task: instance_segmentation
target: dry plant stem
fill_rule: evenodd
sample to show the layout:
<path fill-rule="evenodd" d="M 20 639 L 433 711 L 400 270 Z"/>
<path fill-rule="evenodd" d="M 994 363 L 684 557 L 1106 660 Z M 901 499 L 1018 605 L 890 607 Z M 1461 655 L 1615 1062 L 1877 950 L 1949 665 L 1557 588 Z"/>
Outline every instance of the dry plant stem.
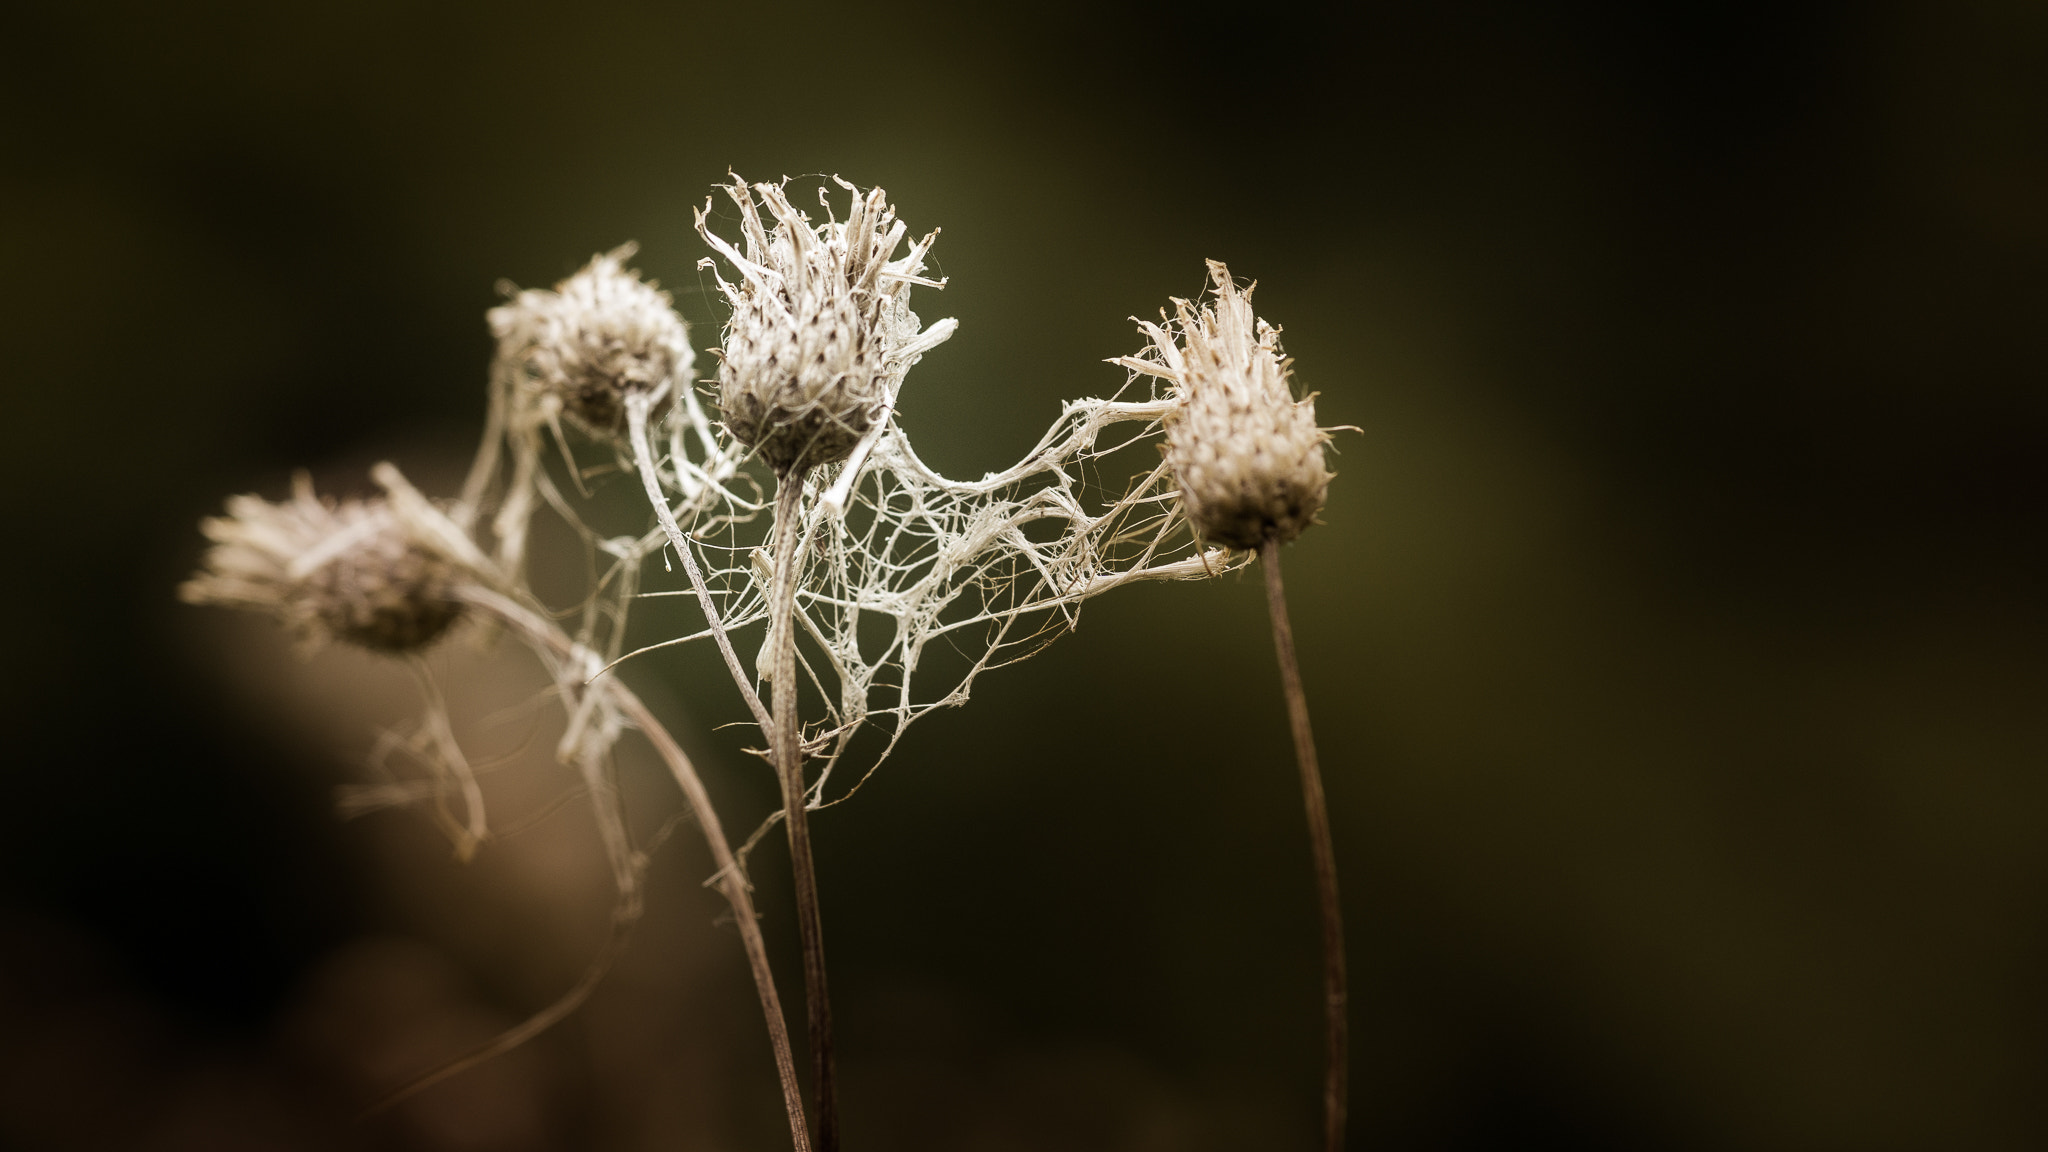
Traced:
<path fill-rule="evenodd" d="M 1342 1152 L 1346 1122 L 1348 1075 L 1347 993 L 1343 931 L 1332 835 L 1320 772 L 1286 604 L 1277 542 L 1269 537 L 1260 547 L 1277 657 L 1299 766 L 1316 876 L 1322 923 L 1326 1025 L 1325 1130 L 1327 1152 Z"/>
<path fill-rule="evenodd" d="M 514 1028 L 410 1081 L 380 1098 L 362 1114 L 365 1119 L 376 1115 L 432 1086 L 517 1048 L 549 1029 L 579 1007 L 605 976 L 630 939 L 633 923 L 615 922 L 605 945 L 578 983 L 546 1009 Z"/>
<path fill-rule="evenodd" d="M 709 795 L 684 751 L 638 697 L 614 676 L 592 689 L 609 691 L 623 713 L 639 729 L 667 765 L 695 815 L 717 869 L 713 883 L 733 909 L 768 1028 L 796 1152 L 812 1151 L 787 1027 L 746 878 L 732 851 Z M 550 622 L 497 592 L 474 587 L 462 590 L 462 599 L 568 660 L 577 660 L 583 651 Z"/>
<path fill-rule="evenodd" d="M 457 859 L 466 863 L 474 858 L 477 848 L 488 835 L 481 786 L 448 725 L 445 702 L 425 658 L 415 653 L 408 657 L 408 664 L 427 703 L 428 730 L 447 766 L 447 773 L 437 773 L 435 814 L 454 841 Z M 458 825 L 439 800 L 448 783 L 444 776 L 452 776 L 462 795 L 467 820 Z"/>
<path fill-rule="evenodd" d="M 839 1138 L 835 1091 L 832 1026 L 815 871 L 808 831 L 802 749 L 800 741 L 794 619 L 796 586 L 802 570 L 800 551 L 804 535 L 800 524 L 804 469 L 793 469 L 778 476 L 774 555 L 774 598 L 770 626 L 774 645 L 773 660 L 771 749 L 783 793 L 785 822 L 790 848 L 805 976 L 819 1152 L 838 1152 Z"/>
<path fill-rule="evenodd" d="M 770 729 L 771 721 L 732 646 L 693 552 L 676 521 L 661 487 L 647 431 L 649 397 L 636 392 L 627 398 L 629 434 L 645 492 L 673 549 L 679 556 L 715 641 L 740 692 L 764 731 Z"/>
<path fill-rule="evenodd" d="M 790 1039 L 749 889 L 719 825 L 704 822 L 699 817 L 719 868 L 716 884 L 734 910 L 770 1032 L 795 1152 L 810 1152 L 810 1143 Z M 636 696 L 620 688 L 615 688 L 622 709 L 631 721 L 644 732 L 671 769 L 694 809 L 699 813 L 712 812 L 710 799 L 680 748 Z"/>

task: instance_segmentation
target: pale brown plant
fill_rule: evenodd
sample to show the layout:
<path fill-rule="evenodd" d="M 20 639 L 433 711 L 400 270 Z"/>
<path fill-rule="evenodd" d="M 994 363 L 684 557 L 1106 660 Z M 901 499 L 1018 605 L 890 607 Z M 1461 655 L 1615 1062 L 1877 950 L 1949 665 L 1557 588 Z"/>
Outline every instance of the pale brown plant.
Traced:
<path fill-rule="evenodd" d="M 1173 408 L 1166 418 L 1166 461 L 1174 473 L 1184 510 L 1202 538 L 1257 552 L 1264 572 L 1270 619 L 1303 795 L 1320 908 L 1324 966 L 1325 1050 L 1324 1110 L 1326 1152 L 1341 1152 L 1348 1113 L 1348 998 L 1344 939 L 1333 836 L 1282 580 L 1280 548 L 1300 535 L 1323 505 L 1331 475 L 1324 466 L 1323 448 L 1330 436 L 1314 422 L 1313 397 L 1296 401 L 1289 386 L 1289 364 L 1279 346 L 1279 330 L 1254 316 L 1250 287 L 1239 290 L 1222 262 L 1207 261 L 1214 294 L 1203 306 L 1175 298 L 1173 316 L 1139 326 L 1151 341 L 1145 354 L 1114 361 L 1134 371 L 1171 382 Z"/>
<path fill-rule="evenodd" d="M 574 990 L 518 1028 L 406 1086 L 410 1092 L 519 1042 L 565 1016 L 598 981 L 638 915 L 645 854 L 631 842 L 609 764 L 621 736 L 638 729 L 667 764 L 714 853 L 713 884 L 733 906 L 772 1040 L 795 1147 L 838 1148 L 830 1009 L 808 813 L 847 799 L 929 710 L 963 704 L 980 673 L 1032 654 L 1071 626 L 1085 601 L 1131 581 L 1206 578 L 1263 556 L 1316 843 L 1332 959 L 1332 1082 L 1342 1080 L 1342 956 L 1327 828 L 1279 581 L 1277 548 L 1313 520 L 1328 482 L 1312 407 L 1291 397 L 1276 331 L 1258 320 L 1219 264 L 1214 302 L 1146 327 L 1153 347 L 1118 363 L 1171 388 L 1068 403 L 1035 447 L 1014 465 L 969 482 L 945 478 L 920 461 L 894 410 L 908 371 L 956 330 L 951 319 L 924 326 L 908 305 L 912 287 L 942 288 L 923 271 L 936 231 L 911 245 L 884 192 L 850 186 L 846 216 L 813 223 L 778 186 L 732 179 L 722 189 L 740 212 L 740 242 L 722 240 L 699 211 L 697 230 L 735 273 L 717 281 L 729 303 L 712 418 L 696 394 L 686 327 L 658 288 L 625 265 L 631 245 L 600 256 L 551 290 L 518 291 L 489 317 L 498 342 L 484 439 L 459 498 L 439 506 L 385 464 L 375 473 L 385 495 L 362 503 L 320 502 L 305 488 L 286 506 L 239 497 L 230 520 L 209 523 L 218 546 L 188 596 L 276 613 L 302 635 L 412 651 L 465 619 L 478 639 L 509 635 L 548 670 L 567 723 L 556 755 L 581 776 L 619 891 L 614 938 Z M 624 662 L 705 638 L 712 641 L 763 736 L 784 803 L 743 845 L 732 846 L 690 761 L 619 675 Z M 747 854 L 778 820 L 790 839 L 806 980 L 816 1129 L 808 1122 L 745 871 Z M 489 838 L 482 797 L 424 662 L 412 660 L 426 699 L 419 730 L 400 742 L 428 767 L 431 788 L 357 793 L 356 808 L 427 796 L 465 855 Z M 590 578 L 579 600 L 551 611 L 527 585 L 529 522 L 546 510 L 582 545 Z M 599 532 L 586 479 L 606 472 L 634 474 L 655 522 L 632 536 Z M 632 604 L 653 595 L 691 598 L 705 627 L 630 649 L 624 643 Z M 828 782 L 869 723 L 884 735 L 849 788 L 828 796 Z M 682 563 L 685 587 L 643 590 L 647 562 L 660 553 Z M 1107 465 L 1145 457 L 1119 490 L 1089 485 Z M 761 625 L 751 668 L 734 640 Z M 938 671 L 925 653 L 935 643 L 961 660 Z"/>

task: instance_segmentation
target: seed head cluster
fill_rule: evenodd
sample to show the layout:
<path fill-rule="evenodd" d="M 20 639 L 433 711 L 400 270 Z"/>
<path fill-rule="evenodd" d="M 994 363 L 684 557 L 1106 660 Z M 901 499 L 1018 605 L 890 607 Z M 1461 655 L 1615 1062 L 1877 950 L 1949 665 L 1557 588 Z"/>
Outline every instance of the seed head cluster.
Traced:
<path fill-rule="evenodd" d="M 863 195 L 841 180 L 852 196 L 848 219 L 813 226 L 776 184 L 751 185 L 734 175 L 722 189 L 740 211 L 743 252 L 708 230 L 709 203 L 696 214 L 696 229 L 739 273 L 738 285 L 718 280 L 733 309 L 720 351 L 719 400 L 727 429 L 780 473 L 843 460 L 880 417 L 891 398 L 891 386 L 930 341 L 919 341 L 919 320 L 907 305 L 911 285 L 944 286 L 918 275 L 937 231 L 925 237 L 901 260 L 890 259 L 907 231 L 879 187 Z"/>
<path fill-rule="evenodd" d="M 558 410 L 591 435 L 615 439 L 625 428 L 625 396 L 635 391 L 651 393 L 667 384 L 679 389 L 688 383 L 694 356 L 688 341 L 686 324 L 671 306 L 671 296 L 623 265 L 637 249 L 631 243 L 598 256 L 551 291 L 529 288 L 487 315 L 498 342 L 500 366 L 515 371 L 515 380 L 534 411 Z"/>
<path fill-rule="evenodd" d="M 205 519 L 201 529 L 212 543 L 200 572 L 180 587 L 180 597 L 190 603 L 229 606 L 271 612 L 311 648 L 335 638 L 377 651 L 396 653 L 419 650 L 443 635 L 464 611 L 451 593 L 464 574 L 463 566 L 409 530 L 384 498 L 338 501 L 316 497 L 309 476 L 298 474 L 291 499 L 275 504 L 249 494 L 229 499 L 227 517 Z"/>
<path fill-rule="evenodd" d="M 1324 501 L 1331 474 L 1324 467 L 1323 446 L 1330 438 L 1316 426 L 1312 397 L 1295 402 L 1289 387 L 1289 365 L 1279 345 L 1279 330 L 1253 316 L 1249 287 L 1238 291 L 1225 265 L 1208 261 L 1214 290 L 1212 302 L 1198 308 L 1187 300 L 1174 299 L 1175 316 L 1139 326 L 1150 339 L 1149 356 L 1127 357 L 1113 362 L 1172 382 L 1175 404 L 1166 417 L 1165 457 L 1176 478 L 1183 507 L 1203 539 L 1235 548 L 1253 549 L 1270 540 L 1286 544 L 1310 525 Z"/>
<path fill-rule="evenodd" d="M 802 930 L 822 1148 L 832 1148 L 829 1025 L 804 811 L 851 796 L 920 715 L 965 702 L 976 676 L 1028 656 L 1073 625 L 1082 602 L 1134 580 L 1195 580 L 1251 562 L 1242 551 L 1294 539 L 1320 510 L 1330 480 L 1311 398 L 1294 400 L 1277 329 L 1259 319 L 1223 264 L 1209 261 L 1213 297 L 1140 325 L 1151 346 L 1113 362 L 1171 383 L 1166 395 L 1074 400 L 1018 463 L 970 482 L 949 479 L 922 463 L 893 412 L 906 372 L 957 328 L 950 318 L 925 328 L 908 304 L 913 286 L 945 287 L 922 273 L 937 230 L 912 244 L 885 193 L 832 178 L 850 197 L 842 221 L 821 189 L 822 225 L 795 209 L 783 184 L 750 184 L 732 173 L 720 190 L 737 207 L 740 235 L 729 243 L 709 228 L 710 200 L 695 215 L 696 230 L 734 275 L 716 280 L 732 309 L 718 354 L 719 430 L 693 392 L 693 349 L 669 295 L 628 267 L 633 244 L 600 255 L 552 289 L 511 290 L 487 318 L 498 343 L 483 439 L 457 499 L 431 502 L 388 462 L 371 469 L 383 497 L 322 499 L 302 472 L 284 502 L 239 495 L 200 527 L 212 546 L 179 594 L 186 602 L 267 612 L 313 649 L 334 640 L 387 654 L 417 654 L 469 617 L 524 644 L 549 672 L 564 721 L 555 756 L 579 772 L 618 893 L 608 945 L 571 992 L 499 1038 L 412 1081 L 386 1104 L 528 1039 L 575 1009 L 617 956 L 640 912 L 646 861 L 616 777 L 613 751 L 625 731 L 641 731 L 676 776 L 720 869 L 711 882 L 733 903 L 775 1045 L 796 1147 L 810 1148 L 777 991 L 755 925 L 744 861 L 768 823 L 735 854 L 687 755 L 615 673 L 627 660 L 677 643 L 712 638 L 756 718 L 782 781 Z M 420 720 L 377 746 L 417 761 L 427 777 L 351 791 L 344 811 L 429 801 L 465 861 L 488 835 L 483 787 L 428 661 L 412 660 L 424 700 Z M 542 512 L 558 518 L 557 540 L 582 543 L 581 599 L 557 610 L 528 581 L 529 527 Z M 644 596 L 693 596 L 707 628 L 625 650 L 629 615 Z M 1321 794 L 1274 562 L 1275 630 L 1313 819 Z M 648 502 L 637 534 L 599 531 L 618 511 L 584 478 L 635 471 Z M 1162 433 L 1164 460 L 1116 497 L 1093 487 L 1105 462 Z M 690 590 L 640 591 L 654 556 L 681 559 Z M 827 783 L 852 748 L 874 750 L 852 786 L 827 801 Z M 732 647 L 738 630 L 765 625 L 762 654 L 750 675 Z M 611 460 L 586 468 L 562 422 L 588 434 Z M 798 659 L 824 717 L 814 724 L 799 712 Z M 1315 824 L 1319 878 L 1334 876 L 1325 824 Z M 1332 1084 L 1341 1084 L 1342 1021 L 1332 1025 Z M 1331 879 L 1325 885 L 1326 941 L 1339 940 Z M 764 514 L 762 472 L 774 470 L 774 519 Z M 1343 1005 L 1342 981 L 1325 987 L 1330 1005 Z M 949 659 L 919 664 L 936 643 Z M 883 739 L 852 743 L 871 724 Z M 835 465 L 815 487 L 806 474 Z"/>

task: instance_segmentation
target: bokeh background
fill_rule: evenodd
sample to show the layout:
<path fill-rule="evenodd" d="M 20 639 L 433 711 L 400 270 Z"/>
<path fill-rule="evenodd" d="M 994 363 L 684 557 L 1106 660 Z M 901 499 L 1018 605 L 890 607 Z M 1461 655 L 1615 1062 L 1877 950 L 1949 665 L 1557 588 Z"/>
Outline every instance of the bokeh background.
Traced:
<path fill-rule="evenodd" d="M 687 826 L 656 856 L 652 910 L 631 954 L 581 1014 L 525 1049 L 369 1122 L 354 1117 L 380 1089 L 543 1005 L 573 980 L 603 932 L 606 875 L 574 806 L 458 865 L 426 820 L 400 813 L 341 823 L 331 801 L 411 691 L 397 669 L 340 653 L 301 663 L 268 625 L 174 602 L 201 549 L 195 522 L 235 491 L 281 496 L 295 466 L 346 493 L 383 457 L 447 491 L 479 430 L 494 281 L 544 286 L 627 238 L 710 346 L 717 321 L 688 212 L 721 176 L 832 173 L 887 187 L 952 283 L 918 307 L 963 327 L 911 377 L 903 418 L 935 466 L 977 475 L 1028 448 L 1066 397 L 1114 390 L 1138 314 L 1200 289 L 1204 256 L 1253 277 L 1327 423 L 1348 425 L 1325 523 L 1287 551 L 1292 600 L 1336 818 L 1355 986 L 1354 1148 L 2013 1149 L 2048 1147 L 2048 545 L 2048 8 L 2018 0 L 1915 4 L 831 5 L 221 2 L 16 8 L 0 41 L 9 620 L 0 868 L 0 1147 L 22 1148 L 758 1149 L 784 1140 L 755 1003 Z M 1122 589 L 1034 661 L 983 679 L 970 707 L 926 720 L 861 796 L 817 820 L 852 1149 L 1311 1148 L 1317 1124 L 1316 950 L 1308 861 L 1258 580 Z M 636 668 L 745 828 L 773 799 L 708 650 Z M 520 699 L 532 670 L 450 651 L 467 716 Z M 769 934 L 794 975 L 784 870 L 772 845 L 758 859 Z M 537 812 L 564 784 L 539 755 L 503 783 L 507 810 Z M 626 765 L 649 834 L 676 802 L 649 766 Z"/>

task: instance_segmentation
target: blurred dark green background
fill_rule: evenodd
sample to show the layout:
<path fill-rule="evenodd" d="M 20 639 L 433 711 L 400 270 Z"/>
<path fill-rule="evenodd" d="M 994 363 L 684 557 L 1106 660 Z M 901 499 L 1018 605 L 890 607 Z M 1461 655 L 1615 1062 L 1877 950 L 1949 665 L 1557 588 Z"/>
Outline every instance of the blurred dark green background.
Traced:
<path fill-rule="evenodd" d="M 834 173 L 888 189 L 952 283 L 917 306 L 963 327 L 911 377 L 904 419 L 932 464 L 975 475 L 1026 449 L 1066 397 L 1114 390 L 1138 314 L 1199 290 L 1204 256 L 1253 278 L 1327 424 L 1348 424 L 1325 524 L 1287 552 L 1292 599 L 1337 822 L 1355 985 L 1357 1149 L 2015 1149 L 2048 1147 L 2048 616 L 2048 7 L 1988 0 L 1945 4 L 781 5 L 31 4 L 0 38 L 9 552 L 5 786 L 0 817 L 0 1144 L 9 1148 L 775 1148 L 776 1105 L 749 989 L 687 827 L 656 859 L 651 920 L 624 971 L 583 1014 L 493 1072 L 512 1094 L 353 1122 L 368 1094 L 458 1042 L 367 1072 L 337 1065 L 303 1021 L 334 971 L 423 972 L 405 993 L 513 1020 L 574 978 L 574 959 L 519 976 L 518 885 L 473 886 L 419 819 L 336 822 L 329 804 L 374 734 L 302 735 L 221 674 L 228 643 L 284 643 L 172 598 L 201 551 L 195 523 L 234 491 L 279 496 L 300 464 L 345 490 L 386 455 L 445 491 L 479 427 L 494 280 L 544 285 L 629 237 L 710 346 L 716 322 L 688 212 L 724 174 Z M 852 1149 L 1307 1149 L 1316 1130 L 1316 957 L 1308 861 L 1257 579 L 1120 590 L 1035 661 L 982 680 L 971 707 L 925 721 L 865 793 L 818 819 Z M 678 714 L 722 796 L 762 806 L 767 775 L 711 724 L 739 716 L 707 651 L 637 673 Z M 788 945 L 774 848 L 760 862 L 771 936 Z M 356 1022 L 409 1011 L 394 991 L 317 1018 Z"/>

